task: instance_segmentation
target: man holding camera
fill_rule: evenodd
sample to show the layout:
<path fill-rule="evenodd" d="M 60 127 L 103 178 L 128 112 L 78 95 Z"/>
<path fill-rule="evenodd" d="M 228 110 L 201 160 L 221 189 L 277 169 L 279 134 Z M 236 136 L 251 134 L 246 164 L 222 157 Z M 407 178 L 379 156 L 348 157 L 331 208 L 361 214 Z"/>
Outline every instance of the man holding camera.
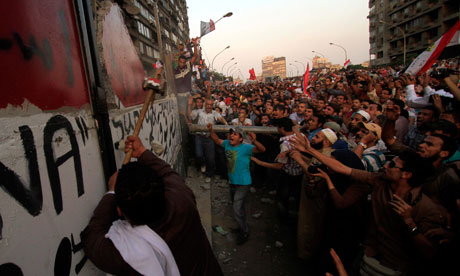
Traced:
<path fill-rule="evenodd" d="M 302 183 L 299 208 L 298 221 L 298 236 L 297 240 L 298 246 L 298 257 L 302 259 L 310 259 L 318 254 L 321 239 L 324 228 L 325 216 L 328 192 L 327 185 L 324 179 L 310 175 L 318 172 L 318 167 L 322 164 L 319 160 L 310 156 L 306 157 L 297 152 L 293 152 L 291 156 L 303 169 L 306 175 Z M 337 135 L 329 128 L 320 130 L 312 139 L 311 146 L 326 156 L 330 156 L 333 150 L 332 146 L 337 140 Z M 301 133 L 296 133 L 299 138 Z"/>

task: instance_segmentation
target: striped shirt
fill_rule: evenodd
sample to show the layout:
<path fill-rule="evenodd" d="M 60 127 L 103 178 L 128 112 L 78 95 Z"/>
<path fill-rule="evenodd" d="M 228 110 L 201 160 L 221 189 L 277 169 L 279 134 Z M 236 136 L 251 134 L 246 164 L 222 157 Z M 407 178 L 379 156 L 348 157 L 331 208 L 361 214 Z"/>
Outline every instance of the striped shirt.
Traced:
<path fill-rule="evenodd" d="M 380 170 L 383 167 L 385 163 L 385 156 L 382 152 L 377 149 L 377 146 L 372 146 L 363 151 L 363 155 L 361 160 L 366 170 L 370 172 L 376 172 Z"/>

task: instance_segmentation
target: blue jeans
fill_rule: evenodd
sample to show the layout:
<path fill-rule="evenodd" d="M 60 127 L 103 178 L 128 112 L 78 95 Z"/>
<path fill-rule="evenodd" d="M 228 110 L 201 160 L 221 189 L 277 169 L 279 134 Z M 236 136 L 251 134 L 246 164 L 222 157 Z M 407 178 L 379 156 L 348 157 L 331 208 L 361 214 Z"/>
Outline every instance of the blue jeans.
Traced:
<path fill-rule="evenodd" d="M 214 175 L 215 161 L 215 146 L 214 142 L 210 137 L 206 137 L 201 135 L 195 135 L 195 156 L 197 160 L 198 167 L 202 165 L 206 165 L 206 170 L 205 174 L 207 177 L 211 177 Z"/>
<path fill-rule="evenodd" d="M 230 184 L 230 193 L 231 199 L 233 203 L 233 209 L 234 217 L 238 224 L 241 231 L 248 234 L 249 228 L 247 223 L 246 214 L 245 202 L 250 189 L 250 185 L 238 185 Z"/>

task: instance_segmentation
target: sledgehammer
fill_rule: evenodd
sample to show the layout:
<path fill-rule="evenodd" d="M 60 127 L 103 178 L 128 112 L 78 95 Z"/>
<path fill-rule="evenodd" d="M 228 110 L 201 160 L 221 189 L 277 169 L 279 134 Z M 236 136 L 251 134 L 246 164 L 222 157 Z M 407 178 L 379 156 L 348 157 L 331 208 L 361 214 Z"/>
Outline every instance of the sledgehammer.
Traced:
<path fill-rule="evenodd" d="M 146 113 L 150 104 L 154 102 L 156 92 L 158 92 L 162 95 L 164 95 L 164 89 L 160 89 L 161 80 L 160 80 L 162 67 L 159 67 L 162 65 L 157 62 L 156 66 L 158 69 L 156 73 L 157 78 L 147 78 L 144 80 L 143 87 L 144 91 L 147 91 L 147 95 L 144 103 L 139 117 L 136 123 L 135 129 L 132 135 L 136 137 L 138 136 Z M 126 153 L 125 158 L 123 164 L 129 163 L 132 155 L 132 149 Z"/>

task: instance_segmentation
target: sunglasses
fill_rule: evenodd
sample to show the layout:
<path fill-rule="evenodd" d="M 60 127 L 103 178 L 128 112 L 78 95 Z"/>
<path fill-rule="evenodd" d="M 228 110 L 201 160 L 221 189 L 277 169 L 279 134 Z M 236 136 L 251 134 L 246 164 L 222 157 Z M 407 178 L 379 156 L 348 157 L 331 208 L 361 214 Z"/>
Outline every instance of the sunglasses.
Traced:
<path fill-rule="evenodd" d="M 392 168 L 403 169 L 403 167 L 397 167 L 395 162 L 393 161 L 395 160 L 390 160 L 388 164 L 389 168 Z"/>

